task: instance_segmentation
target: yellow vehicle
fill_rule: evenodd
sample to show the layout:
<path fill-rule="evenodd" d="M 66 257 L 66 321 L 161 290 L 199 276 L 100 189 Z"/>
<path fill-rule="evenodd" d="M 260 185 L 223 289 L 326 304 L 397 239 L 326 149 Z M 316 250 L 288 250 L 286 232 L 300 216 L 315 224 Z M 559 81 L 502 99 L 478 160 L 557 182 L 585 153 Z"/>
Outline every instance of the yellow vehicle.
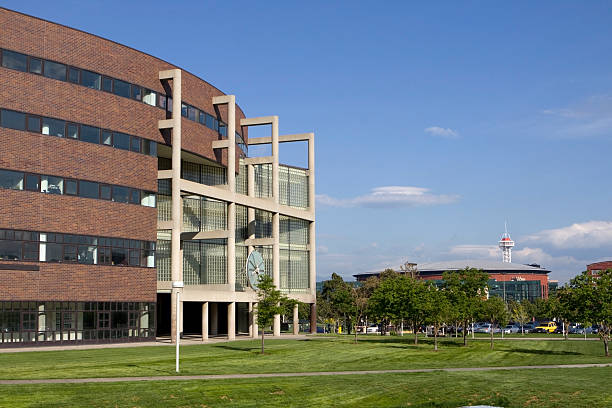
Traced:
<path fill-rule="evenodd" d="M 555 322 L 549 321 L 547 322 L 541 322 L 534 330 L 534 332 L 539 333 L 552 333 L 557 329 L 557 325 Z"/>

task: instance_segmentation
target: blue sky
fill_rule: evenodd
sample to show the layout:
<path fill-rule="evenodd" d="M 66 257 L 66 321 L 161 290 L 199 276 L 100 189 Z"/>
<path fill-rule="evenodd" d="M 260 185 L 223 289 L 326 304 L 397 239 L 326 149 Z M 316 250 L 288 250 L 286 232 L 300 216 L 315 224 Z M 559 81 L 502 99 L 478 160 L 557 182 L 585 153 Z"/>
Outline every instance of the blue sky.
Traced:
<path fill-rule="evenodd" d="M 248 116 L 279 114 L 281 133 L 316 132 L 317 159 L 317 247 L 319 280 L 335 272 L 348 277 L 354 273 L 398 266 L 406 260 L 417 262 L 474 258 L 502 259 L 496 246 L 506 219 L 516 245 L 512 260 L 523 263 L 537 262 L 553 270 L 551 278 L 563 281 L 585 269 L 587 263 L 612 258 L 612 190 L 610 184 L 612 132 L 612 3 L 604 1 L 580 2 L 371 2 L 220 2 L 6 1 L 3 6 L 104 36 L 174 63 L 235 95 Z M 289 164 L 301 164 L 302 147 L 280 150 Z M 172 16 L 168 4 L 182 9 L 178 17 Z"/>

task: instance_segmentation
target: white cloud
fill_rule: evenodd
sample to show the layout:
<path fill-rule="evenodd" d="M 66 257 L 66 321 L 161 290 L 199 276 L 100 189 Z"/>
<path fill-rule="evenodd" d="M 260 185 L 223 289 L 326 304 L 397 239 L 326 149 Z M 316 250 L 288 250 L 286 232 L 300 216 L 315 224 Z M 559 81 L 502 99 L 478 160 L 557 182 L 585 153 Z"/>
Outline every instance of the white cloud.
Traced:
<path fill-rule="evenodd" d="M 501 260 L 501 254 L 500 250 L 497 246 L 493 245 L 458 245 L 451 247 L 449 253 L 460 257 L 465 259 L 469 258 L 482 259 L 497 259 Z"/>
<path fill-rule="evenodd" d="M 385 186 L 372 189 L 368 194 L 352 198 L 342 199 L 334 198 L 328 195 L 323 194 L 315 196 L 319 205 L 338 207 L 372 207 L 389 208 L 417 206 L 447 204 L 455 202 L 459 199 L 459 195 L 442 195 L 430 193 L 430 190 L 426 188 L 406 186 Z"/>
<path fill-rule="evenodd" d="M 580 248 L 595 248 L 608 247 L 612 246 L 612 221 L 589 221 L 584 223 L 578 223 L 562 228 L 545 230 L 525 237 L 523 241 L 547 244 L 559 249 Z"/>
<path fill-rule="evenodd" d="M 458 138 L 460 134 L 456 131 L 450 128 L 445 128 L 436 126 L 432 126 L 425 129 L 423 130 L 427 133 L 433 136 L 448 138 Z"/>
<path fill-rule="evenodd" d="M 566 137 L 589 137 L 610 135 L 612 132 L 612 95 L 596 95 L 589 98 L 572 107 L 544 109 L 540 112 L 549 118 L 544 122 L 544 125 L 552 126 L 552 129 L 548 130 L 559 136 Z"/>

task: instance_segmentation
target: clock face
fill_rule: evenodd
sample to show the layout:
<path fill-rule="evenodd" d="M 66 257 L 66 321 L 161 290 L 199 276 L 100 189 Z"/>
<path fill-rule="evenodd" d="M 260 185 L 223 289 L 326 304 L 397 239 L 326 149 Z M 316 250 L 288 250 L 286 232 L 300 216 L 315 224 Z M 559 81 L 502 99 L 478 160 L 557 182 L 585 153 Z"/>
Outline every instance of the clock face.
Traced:
<path fill-rule="evenodd" d="M 254 289 L 257 289 L 257 285 L 259 276 L 265 274 L 265 264 L 264 260 L 262 256 L 259 252 L 254 250 L 249 254 L 246 265 L 247 276 L 249 281 L 250 286 Z"/>

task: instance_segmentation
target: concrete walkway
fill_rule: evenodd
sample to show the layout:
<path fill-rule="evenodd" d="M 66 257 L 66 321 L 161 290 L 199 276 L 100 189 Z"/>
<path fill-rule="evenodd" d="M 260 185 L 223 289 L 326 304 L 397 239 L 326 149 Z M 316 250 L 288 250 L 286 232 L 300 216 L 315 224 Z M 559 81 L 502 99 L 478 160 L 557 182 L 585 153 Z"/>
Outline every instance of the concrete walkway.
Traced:
<path fill-rule="evenodd" d="M 102 378 L 60 379 L 0 380 L 0 385 L 50 384 L 106 383 L 123 382 L 164 381 L 209 380 L 244 379 L 267 378 L 303 377 L 320 376 L 362 375 L 383 374 L 416 373 L 493 371 L 512 370 L 549 369 L 583 368 L 600 367 L 612 367 L 612 363 L 603 363 L 599 364 L 577 364 L 555 365 L 514 366 L 500 367 L 483 367 L 449 368 L 413 369 L 395 370 L 342 371 L 314 372 L 280 373 L 240 374 L 202 375 L 130 377 Z"/>

